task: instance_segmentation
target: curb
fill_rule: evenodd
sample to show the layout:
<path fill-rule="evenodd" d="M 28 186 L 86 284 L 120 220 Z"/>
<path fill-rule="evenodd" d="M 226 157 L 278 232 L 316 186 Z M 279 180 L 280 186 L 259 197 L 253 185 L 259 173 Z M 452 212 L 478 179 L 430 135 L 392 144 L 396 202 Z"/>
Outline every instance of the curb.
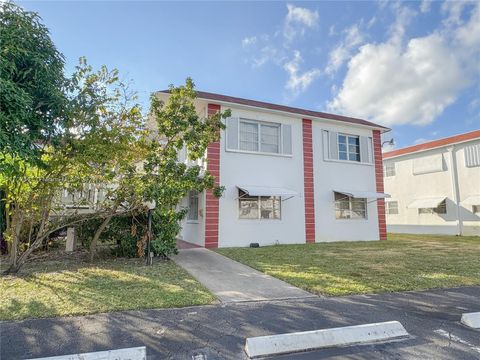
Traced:
<path fill-rule="evenodd" d="M 267 356 L 291 353 L 338 346 L 342 346 L 391 340 L 410 336 L 400 322 L 396 321 L 390 321 L 388 322 L 367 324 L 318 330 L 248 338 L 246 340 L 245 350 L 250 359 Z"/>
<path fill-rule="evenodd" d="M 461 319 L 461 323 L 471 328 L 478 329 L 480 329 L 480 312 L 474 312 L 470 313 L 463 313 Z"/>
<path fill-rule="evenodd" d="M 146 360 L 146 346 L 140 347 L 126 348 L 107 351 L 94 352 L 79 354 L 64 355 L 58 356 L 38 358 L 29 360 Z"/>

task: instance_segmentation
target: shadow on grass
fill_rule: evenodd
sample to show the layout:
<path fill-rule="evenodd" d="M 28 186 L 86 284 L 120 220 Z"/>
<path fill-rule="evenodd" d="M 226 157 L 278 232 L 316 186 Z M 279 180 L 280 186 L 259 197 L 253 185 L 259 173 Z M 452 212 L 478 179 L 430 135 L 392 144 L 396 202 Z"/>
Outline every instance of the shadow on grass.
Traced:
<path fill-rule="evenodd" d="M 91 266 L 87 267 L 79 267 L 72 271 L 63 271 L 51 273 L 45 272 L 19 277 L 0 278 L 0 288 L 2 295 L 0 302 L 0 319 L 4 320 L 86 314 L 121 310 L 169 307 L 180 307 L 213 303 L 215 299 L 212 295 L 182 269 L 172 262 L 163 262 L 147 268 L 131 266 L 109 266 L 105 264 L 100 267 Z"/>

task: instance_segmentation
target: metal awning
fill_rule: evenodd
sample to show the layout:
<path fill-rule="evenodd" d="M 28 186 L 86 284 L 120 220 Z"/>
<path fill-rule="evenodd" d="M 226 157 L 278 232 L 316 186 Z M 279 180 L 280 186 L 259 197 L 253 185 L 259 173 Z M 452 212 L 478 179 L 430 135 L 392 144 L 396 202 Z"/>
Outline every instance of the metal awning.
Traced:
<path fill-rule="evenodd" d="M 471 195 L 473 196 L 468 196 L 466 199 L 461 202 L 464 205 L 480 205 L 480 195 Z"/>
<path fill-rule="evenodd" d="M 445 197 L 434 197 L 436 198 L 431 198 L 417 199 L 415 200 L 406 207 L 412 209 L 427 208 L 435 208 L 439 206 L 441 202 L 442 202 L 447 198 Z"/>
<path fill-rule="evenodd" d="M 335 192 L 340 193 L 347 196 L 355 198 L 380 199 L 378 198 L 389 198 L 390 196 L 389 194 L 377 192 L 361 191 L 354 191 L 336 190 L 332 190 Z"/>
<path fill-rule="evenodd" d="M 261 186 L 237 185 L 238 188 L 246 193 L 251 196 L 269 196 L 286 197 L 290 198 L 299 195 L 299 193 L 293 190 L 288 189 L 279 187 Z"/>

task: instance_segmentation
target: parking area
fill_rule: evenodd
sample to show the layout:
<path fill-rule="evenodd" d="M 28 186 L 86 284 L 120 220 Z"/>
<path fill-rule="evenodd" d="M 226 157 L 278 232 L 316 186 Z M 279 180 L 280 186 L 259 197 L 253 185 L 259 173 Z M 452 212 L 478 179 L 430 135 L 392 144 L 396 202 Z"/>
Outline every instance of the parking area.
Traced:
<path fill-rule="evenodd" d="M 277 356 L 276 359 L 332 359 L 348 357 L 358 359 L 454 359 L 480 359 L 480 332 L 463 326 L 460 322 L 461 314 L 467 312 L 480 311 L 480 286 L 417 292 L 392 293 L 375 295 L 361 295 L 332 298 L 321 297 L 281 301 L 245 302 L 176 309 L 133 311 L 75 317 L 17 321 L 0 323 L 1 338 L 0 359 L 21 359 L 140 346 L 147 346 L 147 359 L 193 359 L 197 360 L 232 359 L 245 359 L 244 346 L 246 337 L 266 335 L 395 320 L 400 321 L 411 335 L 409 339 L 392 343 L 329 349 L 292 355 Z"/>

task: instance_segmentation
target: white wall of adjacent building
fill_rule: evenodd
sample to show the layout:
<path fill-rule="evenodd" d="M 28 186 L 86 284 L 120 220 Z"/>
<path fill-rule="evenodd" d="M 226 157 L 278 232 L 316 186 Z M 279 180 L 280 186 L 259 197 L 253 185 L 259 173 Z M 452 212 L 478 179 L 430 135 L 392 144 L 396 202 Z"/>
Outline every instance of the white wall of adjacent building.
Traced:
<path fill-rule="evenodd" d="M 387 201 L 398 201 L 398 214 L 389 214 L 387 204 L 387 227 L 389 232 L 409 233 L 446 234 L 480 235 L 480 213 L 475 213 L 474 205 L 462 203 L 468 198 L 480 194 L 480 163 L 475 166 L 466 166 L 465 149 L 473 147 L 480 150 L 480 138 L 475 140 L 414 153 L 384 159 L 384 165 L 395 164 L 395 176 L 384 176 L 385 191 L 392 196 Z M 430 198 L 446 198 L 446 214 L 427 213 L 419 214 L 419 209 L 407 207 L 416 200 Z M 457 208 L 457 198 L 454 186 L 456 180 L 458 184 L 459 205 Z M 457 172 L 453 172 L 454 166 L 452 159 L 455 159 Z"/>

